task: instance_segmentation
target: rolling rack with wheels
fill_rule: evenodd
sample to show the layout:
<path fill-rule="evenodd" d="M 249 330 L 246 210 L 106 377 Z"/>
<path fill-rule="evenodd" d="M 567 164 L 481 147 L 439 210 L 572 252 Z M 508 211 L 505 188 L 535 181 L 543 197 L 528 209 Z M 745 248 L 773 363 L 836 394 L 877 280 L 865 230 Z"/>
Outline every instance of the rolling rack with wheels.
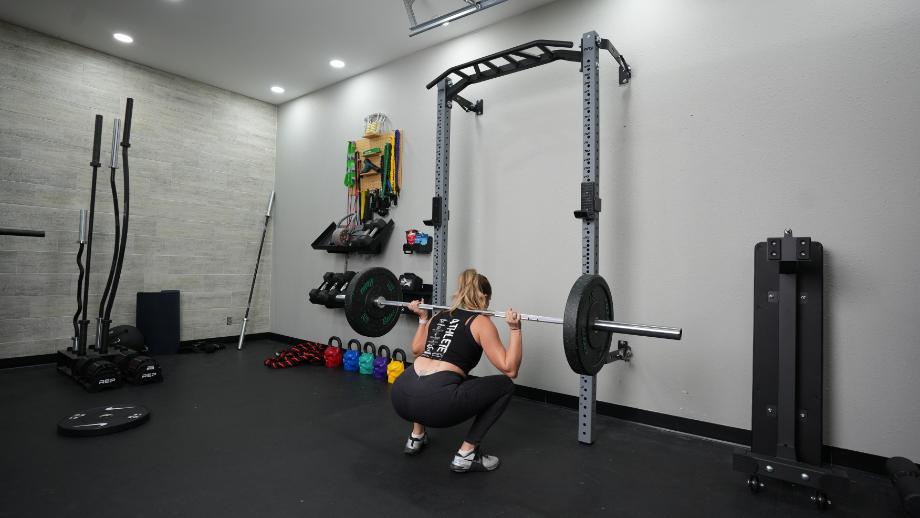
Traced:
<path fill-rule="evenodd" d="M 734 469 L 748 474 L 747 485 L 754 494 L 766 486 L 765 480 L 772 479 L 810 488 L 813 492 L 811 499 L 820 510 L 832 504 L 827 495 L 846 493 L 849 482 L 846 472 L 823 464 L 823 246 L 809 237 L 795 237 L 790 229 L 782 237 L 769 238 L 755 246 L 752 424 L 751 449 L 734 452 L 733 463 Z"/>

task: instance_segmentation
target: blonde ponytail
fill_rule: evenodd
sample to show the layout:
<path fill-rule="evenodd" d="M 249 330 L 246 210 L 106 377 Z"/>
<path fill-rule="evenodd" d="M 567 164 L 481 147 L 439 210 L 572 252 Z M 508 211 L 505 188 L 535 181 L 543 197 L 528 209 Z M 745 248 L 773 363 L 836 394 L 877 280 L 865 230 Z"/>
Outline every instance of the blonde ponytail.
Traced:
<path fill-rule="evenodd" d="M 468 269 L 461 273 L 458 282 L 458 288 L 449 311 L 452 312 L 457 309 L 480 310 L 487 310 L 491 296 L 491 286 L 487 278 L 479 273 L 474 269 Z"/>

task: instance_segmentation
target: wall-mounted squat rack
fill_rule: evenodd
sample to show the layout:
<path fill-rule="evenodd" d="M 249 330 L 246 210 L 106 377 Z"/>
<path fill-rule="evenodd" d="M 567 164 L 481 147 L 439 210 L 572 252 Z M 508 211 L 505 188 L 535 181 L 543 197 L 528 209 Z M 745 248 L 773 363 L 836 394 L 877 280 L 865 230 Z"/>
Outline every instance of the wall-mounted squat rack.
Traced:
<path fill-rule="evenodd" d="M 432 217 L 424 223 L 435 228 L 433 247 L 433 304 L 444 305 L 446 297 L 448 229 L 449 213 L 449 165 L 451 109 L 455 101 L 464 111 L 480 115 L 484 113 L 483 100 L 472 101 L 460 95 L 468 86 L 562 60 L 580 63 L 583 89 L 582 111 L 583 117 L 583 154 L 581 186 L 581 207 L 573 213 L 582 223 L 582 274 L 598 274 L 598 224 L 597 215 L 601 209 L 598 186 L 599 174 L 598 148 L 599 144 L 599 62 L 601 50 L 607 51 L 619 65 L 619 85 L 627 85 L 631 78 L 631 70 L 625 59 L 610 42 L 592 31 L 582 35 L 580 50 L 573 50 L 574 42 L 554 40 L 536 40 L 449 68 L 425 86 L 429 89 L 437 86 L 437 109 L 435 195 L 432 200 Z M 593 443 L 593 424 L 596 402 L 596 378 L 592 376 L 580 376 L 578 441 L 588 444 Z"/>

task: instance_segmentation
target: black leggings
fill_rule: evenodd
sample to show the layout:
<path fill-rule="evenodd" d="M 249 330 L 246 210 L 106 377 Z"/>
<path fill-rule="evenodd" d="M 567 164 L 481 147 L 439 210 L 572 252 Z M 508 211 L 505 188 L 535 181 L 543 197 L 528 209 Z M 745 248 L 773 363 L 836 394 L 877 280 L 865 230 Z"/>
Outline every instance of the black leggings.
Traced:
<path fill-rule="evenodd" d="M 514 390 L 514 384 L 506 375 L 495 375 L 468 379 L 453 371 L 442 371 L 424 376 L 418 376 L 412 366 L 403 373 L 399 376 L 393 386 L 391 400 L 398 415 L 405 419 L 428 427 L 441 428 L 457 425 L 475 416 L 475 419 L 466 437 L 466 441 L 478 446 L 487 432 L 502 414 L 509 403 Z"/>

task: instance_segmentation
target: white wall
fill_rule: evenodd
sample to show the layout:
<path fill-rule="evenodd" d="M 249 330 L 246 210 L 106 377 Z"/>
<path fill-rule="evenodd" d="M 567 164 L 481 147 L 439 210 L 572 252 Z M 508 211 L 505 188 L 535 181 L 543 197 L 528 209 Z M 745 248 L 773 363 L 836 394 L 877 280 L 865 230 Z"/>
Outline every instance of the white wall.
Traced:
<path fill-rule="evenodd" d="M 433 186 L 436 93 L 423 86 L 449 66 L 537 38 L 577 40 L 592 28 L 613 41 L 634 67 L 633 85 L 618 88 L 612 58 L 602 66 L 601 272 L 613 286 L 617 319 L 683 326 L 681 343 L 631 337 L 636 356 L 632 364 L 608 366 L 599 375 L 599 400 L 742 428 L 750 424 L 753 244 L 788 227 L 823 242 L 826 252 L 826 443 L 871 454 L 920 456 L 919 376 L 920 234 L 917 224 L 920 200 L 920 3 L 903 1 L 817 2 L 574 0 L 559 2 L 411 56 L 282 106 L 279 111 L 277 190 L 272 287 L 272 330 L 298 337 L 354 336 L 341 313 L 308 304 L 306 294 L 326 270 L 342 270 L 345 259 L 308 248 L 321 229 L 344 213 L 344 142 L 359 135 L 364 114 L 384 110 L 405 133 L 405 188 L 395 216 L 398 228 L 383 256 L 350 258 L 350 270 L 381 264 L 399 273 L 413 270 L 430 282 L 430 257 L 401 254 L 402 231 L 428 217 Z M 571 214 L 578 207 L 581 158 L 581 95 L 578 65 L 561 62 L 468 88 L 464 96 L 485 99 L 485 114 L 478 118 L 454 109 L 451 170 L 450 291 L 460 270 L 474 266 L 491 278 L 497 307 L 513 306 L 535 314 L 561 315 L 567 291 L 580 272 L 580 224 Z M 576 393 L 578 379 L 566 366 L 557 326 L 525 325 L 525 360 L 518 383 L 570 394 Z M 415 326 L 409 318 L 384 340 L 390 346 L 406 346 Z"/>

